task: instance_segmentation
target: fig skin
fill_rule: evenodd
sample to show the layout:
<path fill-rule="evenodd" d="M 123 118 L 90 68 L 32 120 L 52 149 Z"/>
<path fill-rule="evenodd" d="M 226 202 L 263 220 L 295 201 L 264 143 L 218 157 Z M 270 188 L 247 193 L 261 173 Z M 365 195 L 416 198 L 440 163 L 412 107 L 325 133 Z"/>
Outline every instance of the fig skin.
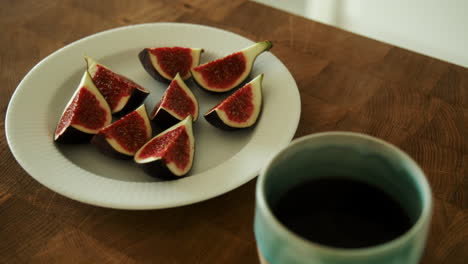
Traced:
<path fill-rule="evenodd" d="M 123 160 L 129 160 L 133 158 L 133 156 L 126 155 L 117 151 L 106 141 L 106 137 L 102 134 L 97 134 L 92 137 L 91 142 L 92 144 L 96 146 L 99 151 L 104 154 L 113 158 Z"/>
<path fill-rule="evenodd" d="M 213 126 L 223 130 L 230 131 L 236 131 L 241 129 L 243 128 L 237 128 L 226 125 L 219 117 L 215 110 L 209 114 L 205 116 L 205 119 Z"/>
<path fill-rule="evenodd" d="M 173 116 L 164 109 L 160 109 L 157 115 L 151 120 L 156 126 L 156 127 L 160 128 L 164 130 L 169 128 L 180 122 L 181 120 L 178 119 Z"/>
<path fill-rule="evenodd" d="M 167 167 L 165 163 L 162 159 L 148 163 L 142 164 L 138 164 L 139 167 L 149 175 L 155 178 L 163 180 L 175 180 L 187 177 L 192 169 L 192 167 L 185 175 L 181 176 L 178 176 L 172 173 Z"/>
<path fill-rule="evenodd" d="M 61 144 L 82 144 L 87 143 L 91 140 L 94 135 L 95 134 L 89 134 L 81 131 L 71 126 L 68 126 L 63 134 L 62 134 L 54 141 Z"/>
<path fill-rule="evenodd" d="M 141 105 L 149 94 L 141 91 L 135 88 L 127 103 L 119 112 L 113 113 L 114 116 L 119 118 L 124 116 L 128 114 L 133 111 Z"/>
<path fill-rule="evenodd" d="M 146 71 L 155 79 L 161 82 L 169 84 L 172 80 L 169 80 L 165 78 L 157 72 L 153 66 L 150 58 L 149 51 L 146 47 L 145 49 L 144 49 L 140 52 L 138 56 L 139 58 L 141 63 Z"/>

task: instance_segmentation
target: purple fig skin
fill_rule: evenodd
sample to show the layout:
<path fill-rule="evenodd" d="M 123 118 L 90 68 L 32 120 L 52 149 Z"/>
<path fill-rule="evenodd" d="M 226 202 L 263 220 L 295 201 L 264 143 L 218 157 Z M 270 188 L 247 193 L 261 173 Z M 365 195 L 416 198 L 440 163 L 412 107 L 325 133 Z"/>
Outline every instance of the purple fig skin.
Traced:
<path fill-rule="evenodd" d="M 133 158 L 133 156 L 126 155 L 119 152 L 114 149 L 106 140 L 104 135 L 100 134 L 97 134 L 92 137 L 91 142 L 94 146 L 95 145 L 98 150 L 105 155 L 106 155 L 113 158 L 123 160 L 129 160 Z"/>
<path fill-rule="evenodd" d="M 156 126 L 164 130 L 182 121 L 173 116 L 168 112 L 164 109 L 160 109 L 156 116 L 152 120 Z"/>
<path fill-rule="evenodd" d="M 145 48 L 138 54 L 141 63 L 143 67 L 155 80 L 165 83 L 169 84 L 172 80 L 167 79 L 165 78 L 160 74 L 159 74 L 153 66 L 150 58 L 149 51 L 149 50 Z"/>
<path fill-rule="evenodd" d="M 180 179 L 185 177 L 190 173 L 191 169 L 185 175 L 181 176 L 177 176 L 172 173 L 168 168 L 165 163 L 162 159 L 143 164 L 138 164 L 139 167 L 143 169 L 143 171 L 149 175 L 155 178 L 157 178 L 163 180 L 175 180 Z"/>
<path fill-rule="evenodd" d="M 140 106 L 149 94 L 135 88 L 127 103 L 120 111 L 113 114 L 113 115 L 117 117 L 121 117 L 133 111 Z"/>
<path fill-rule="evenodd" d="M 204 116 L 207 121 L 212 125 L 215 127 L 228 131 L 234 131 L 239 130 L 242 128 L 237 128 L 226 125 L 219 117 L 215 110 L 213 111 L 209 114 Z"/>
<path fill-rule="evenodd" d="M 83 132 L 71 126 L 68 126 L 64 132 L 54 141 L 61 144 L 79 144 L 88 143 L 94 135 Z"/>

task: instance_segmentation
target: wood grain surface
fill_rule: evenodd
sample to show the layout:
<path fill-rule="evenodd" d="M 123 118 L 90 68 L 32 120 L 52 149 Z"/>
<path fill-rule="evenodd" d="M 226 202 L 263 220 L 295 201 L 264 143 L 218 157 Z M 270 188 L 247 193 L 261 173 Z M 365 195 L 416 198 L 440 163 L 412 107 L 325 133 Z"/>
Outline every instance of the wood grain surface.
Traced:
<path fill-rule="evenodd" d="M 146 211 L 129 211 L 105 209 L 76 202 L 56 194 L 33 180 L 15 161 L 7 146 L 4 129 L 5 114 L 10 97 L 23 76 L 38 62 L 52 52 L 74 41 L 94 33 L 120 26 L 149 22 L 172 21 L 204 24 L 229 30 L 254 40 L 270 39 L 274 44 L 273 53 L 281 59 L 291 71 L 298 84 L 302 99 L 302 115 L 296 137 L 320 131 L 343 130 L 362 132 L 382 138 L 399 146 L 417 160 L 427 174 L 434 193 L 434 212 L 430 235 L 422 263 L 427 264 L 445 263 L 456 264 L 468 263 L 468 70 L 464 68 L 369 39 L 255 3 L 243 0 L 227 1 L 216 0 L 174 1 L 91 1 L 73 0 L 59 1 L 3 0 L 0 4 L 0 106 L 1 121 L 0 140 L 0 263 L 258 263 L 252 227 L 253 220 L 255 180 L 229 193 L 202 203 L 174 209 Z"/>

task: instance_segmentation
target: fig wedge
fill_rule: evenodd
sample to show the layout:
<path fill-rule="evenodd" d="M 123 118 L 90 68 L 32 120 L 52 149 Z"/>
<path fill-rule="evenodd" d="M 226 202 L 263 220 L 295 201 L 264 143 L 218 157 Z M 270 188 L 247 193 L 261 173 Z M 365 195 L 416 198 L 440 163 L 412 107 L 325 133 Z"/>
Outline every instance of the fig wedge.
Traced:
<path fill-rule="evenodd" d="M 109 106 L 101 93 L 95 86 L 90 77 L 89 73 L 85 71 L 77 89 L 68 103 L 65 108 L 58 123 L 54 136 L 54 141 L 61 143 L 83 143 L 88 141 L 102 128 L 111 123 L 112 118 Z"/>
<path fill-rule="evenodd" d="M 226 130 L 234 130 L 253 126 L 257 121 L 261 111 L 262 105 L 262 88 L 263 74 L 261 74 L 245 85 L 230 96 L 208 111 L 204 116 L 207 121 L 214 126 Z"/>
<path fill-rule="evenodd" d="M 227 56 L 207 63 L 194 68 L 191 70 L 194 81 L 203 89 L 212 92 L 220 93 L 232 90 L 246 80 L 250 73 L 257 56 L 266 51 L 270 50 L 272 46 L 271 41 L 263 41 L 254 44 L 251 46 Z"/>
<path fill-rule="evenodd" d="M 98 150 L 106 155 L 119 159 L 131 159 L 137 151 L 142 146 L 152 137 L 152 130 L 145 106 L 143 103 L 140 107 L 126 115 L 115 122 L 103 128 L 92 138 L 91 142 L 96 146 Z"/>
<path fill-rule="evenodd" d="M 175 47 L 159 47 L 157 48 L 146 48 L 139 53 L 139 58 L 145 70 L 155 79 L 162 82 L 168 83 L 173 80 L 177 73 L 179 73 L 182 79 L 186 80 L 191 77 L 190 69 L 198 66 L 203 49 L 197 48 Z"/>
<path fill-rule="evenodd" d="M 137 107 L 141 105 L 150 92 L 146 89 L 133 81 L 113 71 L 107 67 L 97 62 L 89 56 L 85 56 L 85 60 L 87 64 L 87 69 L 95 85 L 101 92 L 111 108 L 111 112 L 120 116 L 124 115 L 132 111 Z"/>
<path fill-rule="evenodd" d="M 182 79 L 178 73 L 163 95 L 161 100 L 155 107 L 151 115 L 151 118 L 157 126 L 164 129 L 172 126 L 184 119 L 190 115 L 193 117 L 193 121 L 197 121 L 199 108 L 197 100 L 192 92 Z"/>
<path fill-rule="evenodd" d="M 173 126 L 154 137 L 138 150 L 134 158 L 135 162 L 142 167 L 145 172 L 150 175 L 157 178 L 169 180 L 178 179 L 188 174 L 192 167 L 194 155 L 194 140 L 192 128 L 192 117 L 188 115 L 185 119 Z"/>

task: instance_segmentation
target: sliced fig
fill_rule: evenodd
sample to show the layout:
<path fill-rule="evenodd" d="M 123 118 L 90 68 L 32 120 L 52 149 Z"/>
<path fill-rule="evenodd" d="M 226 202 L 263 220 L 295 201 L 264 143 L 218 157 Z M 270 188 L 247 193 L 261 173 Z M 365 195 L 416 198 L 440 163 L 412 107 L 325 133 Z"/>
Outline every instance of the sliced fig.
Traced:
<path fill-rule="evenodd" d="M 144 104 L 132 112 L 126 115 L 117 121 L 103 128 L 93 137 L 91 142 L 103 153 L 112 157 L 119 159 L 131 159 L 134 155 L 152 136 L 152 130 L 145 106 Z"/>
<path fill-rule="evenodd" d="M 272 48 L 272 43 L 269 41 L 262 41 L 255 44 L 242 50 L 222 58 L 207 63 L 194 68 L 191 71 L 195 82 L 202 88 L 208 91 L 215 92 L 226 92 L 231 90 L 239 85 L 249 76 L 256 58 L 259 54 Z"/>
<path fill-rule="evenodd" d="M 165 179 L 177 179 L 186 175 L 192 167 L 194 154 L 194 140 L 192 128 L 192 117 L 188 115 L 185 119 L 173 126 L 154 137 L 138 150 L 134 158 L 135 162 L 141 166 L 145 172 L 154 177 Z"/>
<path fill-rule="evenodd" d="M 206 120 L 214 126 L 226 130 L 232 130 L 250 127 L 256 123 L 262 108 L 262 86 L 263 74 L 261 74 L 245 85 L 230 96 L 211 109 L 204 115 Z"/>
<path fill-rule="evenodd" d="M 89 74 L 86 70 L 77 89 L 68 103 L 65 108 L 58 123 L 54 136 L 54 140 L 60 143 L 82 143 L 90 140 L 93 135 L 97 133 L 101 129 L 111 123 L 112 118 L 109 106 L 103 96 L 95 86 L 92 81 Z"/>
<path fill-rule="evenodd" d="M 191 114 L 194 122 L 198 119 L 198 103 L 194 95 L 181 78 L 179 74 L 177 74 L 173 81 L 172 81 L 162 97 L 161 101 L 156 105 L 151 115 L 151 119 L 155 122 L 156 125 L 162 128 L 167 128 L 172 126 L 184 119 Z"/>
<path fill-rule="evenodd" d="M 161 47 L 157 48 L 144 48 L 139 54 L 139 58 L 145 70 L 156 80 L 168 83 L 172 81 L 178 72 L 180 74 L 182 79 L 185 80 L 191 77 L 190 69 L 196 67 L 199 63 L 201 54 L 204 49 L 197 48 L 175 47 Z"/>
<path fill-rule="evenodd" d="M 124 115 L 134 110 L 137 106 L 141 105 L 144 100 L 149 94 L 148 90 L 129 79 L 111 70 L 107 67 L 98 63 L 90 57 L 85 56 L 88 71 L 95 85 L 101 92 L 111 108 L 111 113 L 119 113 L 119 115 Z"/>

